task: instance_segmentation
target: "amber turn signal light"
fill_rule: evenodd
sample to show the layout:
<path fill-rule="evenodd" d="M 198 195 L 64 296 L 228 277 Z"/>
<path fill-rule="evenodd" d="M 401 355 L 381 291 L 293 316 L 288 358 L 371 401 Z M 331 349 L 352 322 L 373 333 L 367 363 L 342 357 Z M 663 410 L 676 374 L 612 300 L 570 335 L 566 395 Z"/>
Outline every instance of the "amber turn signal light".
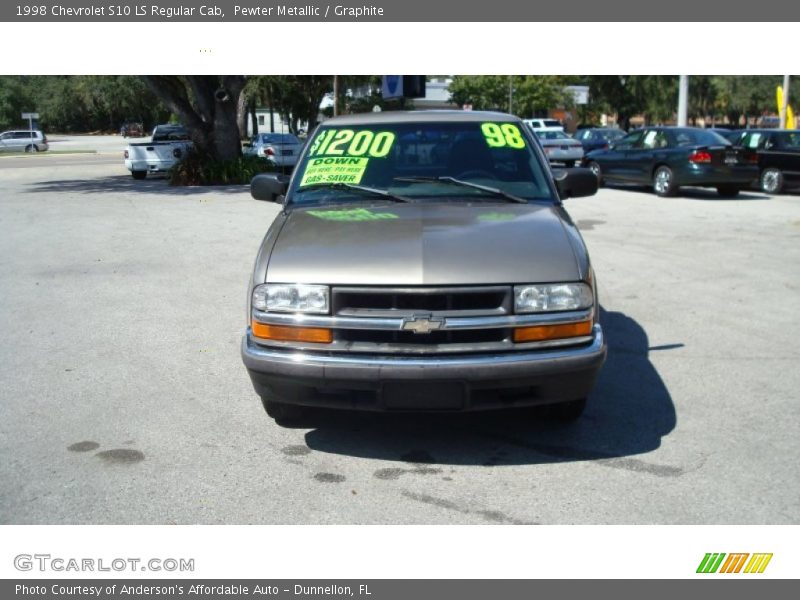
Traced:
<path fill-rule="evenodd" d="M 592 328 L 592 320 L 581 321 L 581 322 L 553 325 L 544 325 L 515 328 L 513 334 L 513 340 L 515 343 L 543 341 L 585 336 L 590 335 Z"/>
<path fill-rule="evenodd" d="M 278 341 L 299 342 L 326 343 L 331 343 L 333 340 L 332 330 L 324 328 L 316 328 L 289 326 L 282 326 L 266 324 L 255 321 L 252 321 L 252 331 L 254 336 L 260 338 Z"/>

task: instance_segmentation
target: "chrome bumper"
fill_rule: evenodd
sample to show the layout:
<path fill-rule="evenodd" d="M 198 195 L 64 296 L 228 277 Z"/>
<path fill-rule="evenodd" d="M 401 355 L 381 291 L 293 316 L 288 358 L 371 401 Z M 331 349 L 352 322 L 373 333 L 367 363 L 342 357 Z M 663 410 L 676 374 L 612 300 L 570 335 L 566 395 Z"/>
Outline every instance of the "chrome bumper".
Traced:
<path fill-rule="evenodd" d="M 596 323 L 590 342 L 579 346 L 482 354 L 409 356 L 405 355 L 340 354 L 268 348 L 257 345 L 245 336 L 242 343 L 242 356 L 257 393 L 263 397 L 286 403 L 314 406 L 368 410 L 391 410 L 398 407 L 386 405 L 387 389 L 409 389 L 411 395 L 422 389 L 456 388 L 460 390 L 449 409 L 460 410 L 478 410 L 559 402 L 587 397 L 606 358 L 606 345 L 601 327 Z M 414 405 L 413 409 L 440 410 L 441 406 L 428 406 L 423 403 Z"/>
<path fill-rule="evenodd" d="M 254 343 L 245 335 L 242 344 L 242 356 L 245 366 L 251 371 L 284 378 L 297 378 L 375 381 L 386 379 L 454 379 L 473 381 L 519 377 L 557 372 L 563 372 L 601 366 L 605 359 L 606 347 L 601 325 L 595 323 L 591 342 L 586 345 L 534 351 L 523 351 L 488 354 L 468 354 L 457 356 L 430 356 L 337 354 L 267 348 Z"/>

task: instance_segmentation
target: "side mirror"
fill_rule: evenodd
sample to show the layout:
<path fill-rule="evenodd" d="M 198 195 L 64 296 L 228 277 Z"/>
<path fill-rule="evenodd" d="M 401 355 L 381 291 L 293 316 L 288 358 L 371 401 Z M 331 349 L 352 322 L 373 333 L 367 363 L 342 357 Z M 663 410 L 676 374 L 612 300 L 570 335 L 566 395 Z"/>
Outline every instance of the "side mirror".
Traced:
<path fill-rule="evenodd" d="M 596 175 L 590 170 L 586 168 L 574 168 L 574 169 L 553 170 L 554 179 L 557 186 L 560 198 L 563 200 L 570 198 L 591 196 L 597 193 L 598 187 L 598 180 Z"/>
<path fill-rule="evenodd" d="M 254 199 L 274 202 L 278 201 L 280 196 L 284 196 L 287 192 L 290 178 L 286 175 L 271 173 L 262 173 L 254 177 L 251 181 L 251 195 Z"/>

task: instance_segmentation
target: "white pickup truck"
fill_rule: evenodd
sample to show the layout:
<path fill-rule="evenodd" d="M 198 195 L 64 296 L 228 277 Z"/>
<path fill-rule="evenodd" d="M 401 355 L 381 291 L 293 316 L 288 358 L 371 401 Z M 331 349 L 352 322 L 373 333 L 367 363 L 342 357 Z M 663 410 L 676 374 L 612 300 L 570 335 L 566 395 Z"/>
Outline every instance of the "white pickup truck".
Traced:
<path fill-rule="evenodd" d="M 148 142 L 130 143 L 124 152 L 125 165 L 134 179 L 144 179 L 148 173 L 166 172 L 186 156 L 193 145 L 184 126 L 177 125 L 157 125 L 153 131 L 152 140 Z"/>

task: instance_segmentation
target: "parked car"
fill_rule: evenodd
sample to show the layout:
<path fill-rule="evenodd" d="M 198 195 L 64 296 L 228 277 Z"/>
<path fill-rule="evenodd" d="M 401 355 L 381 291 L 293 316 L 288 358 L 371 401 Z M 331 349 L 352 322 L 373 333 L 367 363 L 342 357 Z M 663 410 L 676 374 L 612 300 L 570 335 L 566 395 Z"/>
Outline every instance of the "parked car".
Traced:
<path fill-rule="evenodd" d="M 49 147 L 48 141 L 46 136 L 41 130 L 12 130 L 0 133 L 0 151 L 19 152 L 38 152 L 47 151 Z"/>
<path fill-rule="evenodd" d="M 282 133 L 262 133 L 252 137 L 247 153 L 264 158 L 279 167 L 294 167 L 304 146 L 303 142 L 294 135 Z"/>
<path fill-rule="evenodd" d="M 737 129 L 712 128 L 708 130 L 721 136 L 727 140 L 732 144 L 736 146 L 740 145 L 741 139 L 744 134 L 747 130 Z"/>
<path fill-rule="evenodd" d="M 535 134 L 539 140 L 544 150 L 546 155 L 551 163 L 563 163 L 566 167 L 571 167 L 584 158 L 584 151 L 581 142 L 570 137 L 562 131 L 552 130 L 537 130 Z"/>
<path fill-rule="evenodd" d="M 688 127 L 645 127 L 629 134 L 606 149 L 592 151 L 586 155 L 583 163 L 595 173 L 600 183 L 605 182 L 651 185 L 658 196 L 671 196 L 676 194 L 681 186 L 715 187 L 722 196 L 734 196 L 758 178 L 757 158 L 755 152 L 732 146 L 726 139 L 711 131 Z"/>
<path fill-rule="evenodd" d="M 622 129 L 609 127 L 605 128 L 588 128 L 580 129 L 572 136 L 581 143 L 585 154 L 593 150 L 606 148 L 612 143 L 624 137 L 626 134 Z"/>
<path fill-rule="evenodd" d="M 547 119 L 538 118 L 534 119 L 525 119 L 524 122 L 530 129 L 530 130 L 535 132 L 542 131 L 564 131 L 564 127 L 562 123 L 555 119 Z"/>
<path fill-rule="evenodd" d="M 760 175 L 759 180 L 759 185 L 762 191 L 772 194 L 780 194 L 786 189 L 800 187 L 800 130 L 758 129 L 752 129 L 745 132 L 740 143 L 743 147 L 757 151 Z"/>
<path fill-rule="evenodd" d="M 550 404 L 555 415 L 568 419 L 579 417 L 606 355 L 594 275 L 586 246 L 562 204 L 563 198 L 595 194 L 597 179 L 587 169 L 551 170 L 539 145 L 520 120 L 508 114 L 471 111 L 418 111 L 357 114 L 333 118 L 321 124 L 304 150 L 291 178 L 273 172 L 256 176 L 250 186 L 254 199 L 283 201 L 283 208 L 269 229 L 258 252 L 250 287 L 247 330 L 242 343 L 242 359 L 270 417 L 289 420 L 307 406 L 384 411 L 458 411 Z"/>
<path fill-rule="evenodd" d="M 143 137 L 145 134 L 143 123 L 130 121 L 122 124 L 120 128 L 120 134 L 124 137 Z"/>
<path fill-rule="evenodd" d="M 152 140 L 148 142 L 130 143 L 124 152 L 125 165 L 134 179 L 145 179 L 148 173 L 163 173 L 167 171 L 184 158 L 193 146 L 185 127 L 178 125 L 166 124 L 156 126 L 153 131 Z"/>

